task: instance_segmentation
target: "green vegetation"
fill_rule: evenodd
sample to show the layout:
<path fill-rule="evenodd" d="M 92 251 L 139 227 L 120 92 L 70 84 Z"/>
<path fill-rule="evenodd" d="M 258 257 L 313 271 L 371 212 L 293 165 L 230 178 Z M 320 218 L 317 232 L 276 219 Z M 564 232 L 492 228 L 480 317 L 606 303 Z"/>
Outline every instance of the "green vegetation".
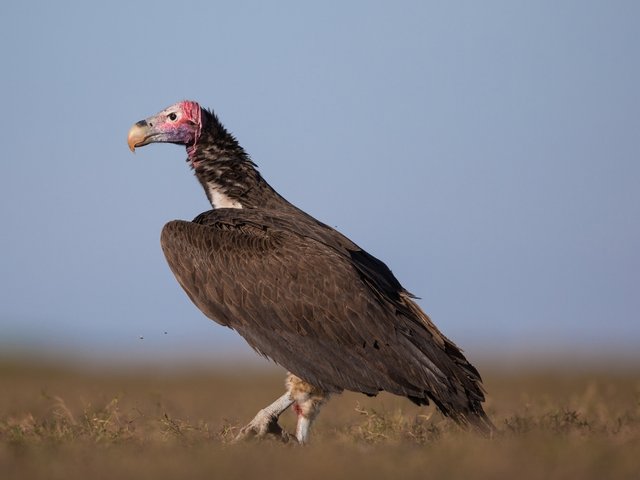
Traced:
<path fill-rule="evenodd" d="M 284 478 L 302 474 L 306 478 L 516 478 L 520 480 L 544 478 L 600 479 L 605 478 L 640 478 L 640 376 L 637 371 L 613 374 L 529 372 L 524 374 L 484 373 L 488 395 L 487 410 L 500 431 L 490 440 L 463 431 L 432 408 L 417 408 L 407 400 L 384 394 L 375 398 L 349 393 L 333 398 L 323 411 L 312 433 L 312 444 L 304 448 L 267 441 L 230 445 L 236 431 L 260 409 L 283 392 L 283 373 L 247 371 L 190 372 L 156 375 L 145 373 L 97 373 L 5 363 L 0 366 L 0 469 L 2 479 L 45 478 L 49 479 L 232 478 Z M 281 423 L 291 431 L 294 425 L 293 414 L 284 413 Z"/>

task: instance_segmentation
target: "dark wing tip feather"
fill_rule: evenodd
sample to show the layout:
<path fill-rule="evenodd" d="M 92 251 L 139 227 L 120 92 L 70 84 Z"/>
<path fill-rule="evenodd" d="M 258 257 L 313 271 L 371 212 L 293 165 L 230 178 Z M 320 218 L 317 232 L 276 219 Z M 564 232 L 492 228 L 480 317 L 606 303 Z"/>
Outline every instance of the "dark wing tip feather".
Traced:
<path fill-rule="evenodd" d="M 386 264 L 364 250 L 360 249 L 358 250 L 349 250 L 349 255 L 355 267 L 361 275 L 368 283 L 372 283 L 380 293 L 396 301 L 399 300 L 401 293 L 405 292 L 403 287 Z"/>
<path fill-rule="evenodd" d="M 470 400 L 466 408 L 461 409 L 459 408 L 455 409 L 431 395 L 429 395 L 443 415 L 453 420 L 459 425 L 466 428 L 470 427 L 475 431 L 480 434 L 488 437 L 493 435 L 497 429 L 485 412 L 480 401 L 474 400 Z M 410 400 L 418 405 L 426 405 L 430 402 L 422 398 L 414 397 L 408 397 Z"/>

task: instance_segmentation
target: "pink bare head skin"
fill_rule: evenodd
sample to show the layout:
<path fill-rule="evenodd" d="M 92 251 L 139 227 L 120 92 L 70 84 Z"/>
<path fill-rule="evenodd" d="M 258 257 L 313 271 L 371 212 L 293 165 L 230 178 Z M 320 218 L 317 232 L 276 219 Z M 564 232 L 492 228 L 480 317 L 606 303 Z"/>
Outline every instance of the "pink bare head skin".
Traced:
<path fill-rule="evenodd" d="M 152 143 L 164 142 L 185 145 L 189 152 L 193 150 L 200 136 L 202 128 L 202 119 L 201 108 L 197 102 L 185 100 L 177 103 L 152 116 L 138 122 L 129 130 L 128 143 L 131 150 Z"/>

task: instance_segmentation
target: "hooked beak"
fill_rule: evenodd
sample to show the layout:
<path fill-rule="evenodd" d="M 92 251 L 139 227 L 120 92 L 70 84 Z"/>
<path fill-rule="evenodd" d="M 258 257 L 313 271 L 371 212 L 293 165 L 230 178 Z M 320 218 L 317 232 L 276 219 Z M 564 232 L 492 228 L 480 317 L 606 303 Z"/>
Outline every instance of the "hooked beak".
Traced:
<path fill-rule="evenodd" d="M 133 125 L 129 131 L 128 136 L 128 145 L 131 151 L 135 153 L 135 148 L 140 147 L 146 145 L 152 141 L 152 133 L 146 120 L 141 120 Z"/>

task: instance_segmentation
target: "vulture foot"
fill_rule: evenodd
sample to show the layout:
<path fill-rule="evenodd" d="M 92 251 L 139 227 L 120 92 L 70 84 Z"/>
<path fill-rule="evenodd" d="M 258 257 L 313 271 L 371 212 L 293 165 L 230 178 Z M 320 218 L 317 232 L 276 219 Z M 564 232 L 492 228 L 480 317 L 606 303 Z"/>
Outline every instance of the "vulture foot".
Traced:
<path fill-rule="evenodd" d="M 262 410 L 249 424 L 242 428 L 234 440 L 234 443 L 255 439 L 271 439 L 287 443 L 292 438 L 289 433 L 282 429 L 278 423 L 278 418 L 267 415 L 264 415 Z"/>
<path fill-rule="evenodd" d="M 283 411 L 290 407 L 293 402 L 289 393 L 287 392 L 270 405 L 259 412 L 250 423 L 241 429 L 233 442 L 237 442 L 252 439 L 259 439 L 272 438 L 287 443 L 291 437 L 287 432 L 282 429 L 278 423 L 278 420 Z"/>

